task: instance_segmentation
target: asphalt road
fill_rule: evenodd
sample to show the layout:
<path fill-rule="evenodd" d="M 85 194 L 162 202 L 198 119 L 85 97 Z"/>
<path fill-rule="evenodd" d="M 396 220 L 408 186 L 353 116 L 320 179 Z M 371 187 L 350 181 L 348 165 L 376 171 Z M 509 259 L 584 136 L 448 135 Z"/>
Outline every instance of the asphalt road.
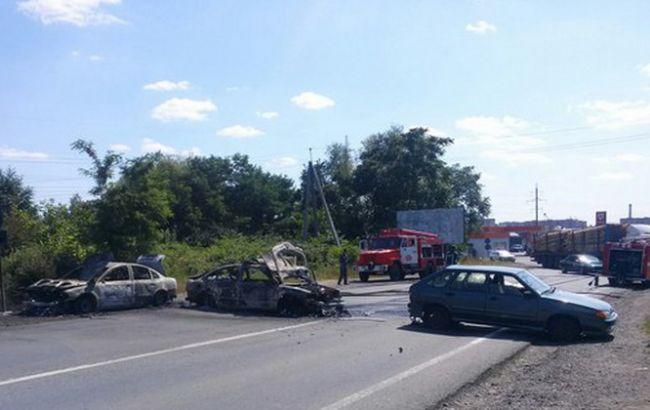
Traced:
<path fill-rule="evenodd" d="M 81 318 L 0 329 L 0 409 L 139 409 L 143 408 L 248 409 L 425 408 L 445 397 L 492 366 L 508 358 L 539 336 L 533 333 L 467 325 L 444 334 L 434 333 L 410 324 L 406 311 L 407 290 L 412 281 L 397 283 L 378 281 L 368 284 L 354 283 L 345 288 L 345 301 L 353 317 L 341 319 L 285 319 L 268 316 L 217 313 L 180 307 L 123 311 Z M 589 286 L 590 278 L 539 269 L 536 274 L 563 289 L 598 295 L 620 295 L 626 290 Z"/>

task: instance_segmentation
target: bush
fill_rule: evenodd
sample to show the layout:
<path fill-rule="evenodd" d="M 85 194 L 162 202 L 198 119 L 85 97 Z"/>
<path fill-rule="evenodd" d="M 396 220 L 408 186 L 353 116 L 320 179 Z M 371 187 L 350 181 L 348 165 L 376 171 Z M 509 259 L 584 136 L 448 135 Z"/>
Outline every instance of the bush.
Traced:
<path fill-rule="evenodd" d="M 30 245 L 15 251 L 11 254 L 3 259 L 3 269 L 7 283 L 6 287 L 7 291 L 7 298 L 11 305 L 19 303 L 22 299 L 25 288 L 35 282 L 43 278 L 56 276 L 56 262 L 52 256 L 42 245 Z"/>

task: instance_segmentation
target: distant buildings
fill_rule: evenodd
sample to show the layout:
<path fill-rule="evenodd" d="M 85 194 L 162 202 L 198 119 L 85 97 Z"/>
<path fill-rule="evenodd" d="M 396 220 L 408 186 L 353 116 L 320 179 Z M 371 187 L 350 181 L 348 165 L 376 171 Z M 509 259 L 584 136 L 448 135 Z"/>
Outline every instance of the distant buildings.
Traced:
<path fill-rule="evenodd" d="M 631 218 L 621 218 L 620 221 L 621 224 L 650 224 L 650 217 L 635 217 Z"/>
<path fill-rule="evenodd" d="M 587 227 L 587 223 L 588 222 L 576 219 L 571 218 L 567 219 L 558 219 L 554 220 L 548 219 L 540 220 L 536 223 L 535 221 L 513 222 L 502 222 L 497 225 L 500 226 L 508 226 L 510 227 L 515 226 L 530 227 L 539 226 L 542 231 L 549 231 L 557 229 L 581 229 Z"/>

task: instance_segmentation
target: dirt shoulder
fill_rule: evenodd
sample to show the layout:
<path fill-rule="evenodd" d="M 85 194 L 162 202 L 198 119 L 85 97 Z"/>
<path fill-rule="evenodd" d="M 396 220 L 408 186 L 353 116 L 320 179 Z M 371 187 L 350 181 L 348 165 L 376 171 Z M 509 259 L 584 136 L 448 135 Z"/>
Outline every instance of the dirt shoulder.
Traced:
<path fill-rule="evenodd" d="M 534 408 L 573 409 L 650 409 L 650 340 L 648 320 L 650 301 L 650 290 L 629 292 L 621 299 L 607 301 L 614 305 L 620 317 L 612 340 L 588 339 L 580 343 L 563 346 L 554 346 L 542 340 L 532 345 L 511 360 L 488 371 L 477 381 L 461 389 L 453 396 L 433 407 L 435 409 L 526 409 Z"/>

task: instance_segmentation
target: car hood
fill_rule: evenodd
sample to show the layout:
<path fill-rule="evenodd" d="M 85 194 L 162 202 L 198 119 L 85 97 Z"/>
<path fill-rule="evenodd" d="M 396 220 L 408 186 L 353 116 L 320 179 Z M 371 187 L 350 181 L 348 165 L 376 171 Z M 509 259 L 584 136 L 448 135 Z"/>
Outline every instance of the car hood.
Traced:
<path fill-rule="evenodd" d="M 542 295 L 543 298 L 560 302 L 572 304 L 596 310 L 602 310 L 607 311 L 611 310 L 611 305 L 608 303 L 598 299 L 588 296 L 560 290 L 557 290 L 552 293 Z"/>
<path fill-rule="evenodd" d="M 302 277 L 311 281 L 311 275 L 307 266 L 306 257 L 302 249 L 288 242 L 283 242 L 274 246 L 271 252 L 263 255 L 262 256 L 263 261 L 272 272 L 276 272 L 283 281 L 288 277 Z"/>
<path fill-rule="evenodd" d="M 52 288 L 56 289 L 65 290 L 86 286 L 88 282 L 74 279 L 42 279 L 37 282 L 29 286 L 27 290 L 48 288 Z"/>

